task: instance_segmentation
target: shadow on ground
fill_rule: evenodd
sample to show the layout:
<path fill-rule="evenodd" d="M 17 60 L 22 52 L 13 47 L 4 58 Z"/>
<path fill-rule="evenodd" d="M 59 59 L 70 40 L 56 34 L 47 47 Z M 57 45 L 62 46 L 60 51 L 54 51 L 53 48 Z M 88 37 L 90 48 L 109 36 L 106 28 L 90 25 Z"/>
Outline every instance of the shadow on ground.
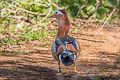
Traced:
<path fill-rule="evenodd" d="M 58 71 L 53 68 L 49 68 L 49 64 L 48 67 L 45 67 L 41 66 L 42 64 L 37 65 L 33 65 L 33 63 L 35 64 L 40 63 L 44 63 L 44 62 L 40 62 L 37 60 L 41 60 L 45 61 L 45 65 L 47 65 L 48 62 L 51 66 L 52 65 L 56 63 L 50 63 L 49 60 L 50 62 L 49 58 L 52 58 L 46 55 L 39 54 L 40 56 L 39 58 L 29 57 L 32 56 L 32 54 L 29 56 L 30 55 L 23 57 L 20 56 L 16 55 L 18 56 L 13 55 L 14 57 L 21 58 L 23 62 L 26 62 L 26 64 L 21 62 L 20 59 L 14 60 L 15 59 L 9 60 L 8 60 L 4 58 L 3 62 L 1 59 L 0 64 L 0 79 L 3 78 L 1 79 L 14 80 L 91 80 L 90 78 L 85 76 L 84 74 L 84 76 L 81 74 L 72 73 L 67 71 L 66 73 L 65 70 L 63 74 L 59 74 L 56 72 Z M 116 64 L 119 64 L 120 63 L 120 59 L 116 59 L 115 65 L 112 65 L 114 66 L 107 64 L 109 63 L 101 62 L 96 65 L 92 65 L 92 63 L 91 63 L 87 65 L 85 65 L 88 63 L 84 62 L 81 64 L 86 67 L 87 66 L 92 70 L 93 69 L 103 69 L 104 73 L 105 72 L 107 68 L 112 68 L 110 69 L 116 70 L 120 69 L 120 67 Z M 107 76 L 103 74 L 102 76 L 98 75 L 100 73 L 93 73 L 92 78 L 93 76 L 94 80 L 119 80 L 120 78 L 119 74 L 115 75 L 111 75 Z M 5 50 L 6 54 L 14 53 L 18 53 L 20 52 L 10 51 L 6 51 Z M 12 57 L 12 55 L 5 55 L 6 58 L 8 58 Z M 0 52 L 4 52 L 2 51 L 0 51 Z M 106 54 L 105 54 L 106 56 L 108 55 Z M 98 68 L 93 68 L 96 67 Z M 88 70 L 90 71 L 89 68 Z M 101 54 L 103 54 L 102 52 Z"/>

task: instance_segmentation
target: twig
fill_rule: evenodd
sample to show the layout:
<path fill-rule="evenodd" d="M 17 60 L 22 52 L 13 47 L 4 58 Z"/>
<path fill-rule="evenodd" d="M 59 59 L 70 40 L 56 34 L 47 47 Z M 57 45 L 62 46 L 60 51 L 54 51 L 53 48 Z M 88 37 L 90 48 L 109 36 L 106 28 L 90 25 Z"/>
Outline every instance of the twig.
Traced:
<path fill-rule="evenodd" d="M 110 18 L 114 13 L 116 10 L 119 3 L 119 0 L 117 0 L 117 5 L 112 11 L 109 16 L 105 21 L 100 29 L 100 31 L 101 31 Z"/>
<path fill-rule="evenodd" d="M 17 12 L 12 10 L 11 9 L 5 8 L 4 8 L 6 10 L 10 12 L 15 14 Z"/>
<path fill-rule="evenodd" d="M 112 12 L 111 12 L 109 16 L 105 21 L 100 29 L 100 31 L 101 31 L 110 18 L 113 14 L 115 12 L 116 8 L 114 8 Z"/>
<path fill-rule="evenodd" d="M 81 38 L 77 38 L 79 39 L 88 41 L 95 42 L 107 43 L 120 44 L 120 41 L 116 41 L 106 40 L 99 40 L 91 39 Z"/>
<path fill-rule="evenodd" d="M 47 4 L 48 5 L 39 3 L 34 2 L 30 2 L 30 4 L 33 4 L 46 7 L 49 7 L 49 5 Z"/>
<path fill-rule="evenodd" d="M 15 2 L 12 2 L 12 4 L 9 4 L 9 7 L 10 9 L 16 9 L 18 7 L 15 5 L 17 3 L 17 5 L 19 5 L 20 6 L 20 4 L 16 2 L 16 3 Z M 15 3 L 15 4 L 14 4 Z"/>
<path fill-rule="evenodd" d="M 37 15 L 43 17 L 47 16 L 44 14 L 40 14 L 37 12 L 33 12 L 22 8 L 18 8 L 18 9 L 14 11 L 14 10 L 6 8 L 3 8 L 1 11 L 1 12 L 8 11 L 14 14 L 16 14 L 16 12 L 18 12 L 20 10 L 26 12 L 30 14 Z M 2 13 L 1 14 L 2 16 Z"/>
<path fill-rule="evenodd" d="M 7 8 L 3 8 L 1 11 L 0 9 L 2 18 L 3 16 L 7 16 L 6 11 L 10 11 L 8 12 L 15 14 L 16 12 Z"/>
<path fill-rule="evenodd" d="M 78 16 L 78 15 L 80 12 L 85 6 L 86 5 L 82 5 L 78 12 L 76 16 Z"/>
<path fill-rule="evenodd" d="M 50 14 L 52 11 L 52 7 L 50 7 L 50 9 L 48 13 L 40 22 L 40 23 L 44 21 Z"/>
<path fill-rule="evenodd" d="M 50 6 L 49 12 L 47 14 L 40 22 L 41 23 L 49 16 L 52 11 L 52 6 Z M 50 0 L 48 0 L 50 3 L 51 5 L 52 1 Z"/>
<path fill-rule="evenodd" d="M 102 20 L 95 19 L 97 20 L 92 19 L 89 21 L 93 23 L 96 22 L 101 22 Z M 81 22 L 86 22 L 88 20 L 82 19 L 75 19 Z"/>
<path fill-rule="evenodd" d="M 96 7 L 96 9 L 93 15 L 91 16 L 90 17 L 87 22 L 88 24 L 90 21 L 94 16 L 95 15 L 97 10 L 99 6 L 99 0 L 97 0 Z"/>
<path fill-rule="evenodd" d="M 44 17 L 46 15 L 44 14 L 39 14 L 38 12 L 34 12 L 21 8 L 16 8 L 18 7 L 12 4 L 10 4 L 9 7 L 12 8 L 13 8 L 13 7 L 17 9 L 16 11 L 17 13 L 20 9 L 21 10 L 31 14 L 40 16 Z M 48 5 L 39 3 L 34 2 L 30 2 L 30 4 L 35 4 L 40 6 L 49 7 L 50 4 L 46 4 Z M 18 5 L 20 4 L 16 2 L 17 6 Z"/>
<path fill-rule="evenodd" d="M 44 18 L 45 14 L 40 14 L 37 12 L 33 12 L 22 8 L 18 8 L 18 10 L 16 11 L 22 10 L 26 12 L 34 15 L 43 16 Z"/>
<path fill-rule="evenodd" d="M 27 17 L 21 16 L 8 16 L 8 18 L 17 18 L 21 19 L 22 18 L 27 19 Z"/>
<path fill-rule="evenodd" d="M 3 16 L 5 17 L 1 16 L 0 17 L 1 18 L 6 18 L 4 17 L 13 18 L 17 18 L 21 19 L 22 18 L 27 19 L 27 17 L 21 16 Z"/>
<path fill-rule="evenodd" d="M 54 3 L 52 2 L 53 5 L 58 9 L 63 9 L 61 8 Z"/>

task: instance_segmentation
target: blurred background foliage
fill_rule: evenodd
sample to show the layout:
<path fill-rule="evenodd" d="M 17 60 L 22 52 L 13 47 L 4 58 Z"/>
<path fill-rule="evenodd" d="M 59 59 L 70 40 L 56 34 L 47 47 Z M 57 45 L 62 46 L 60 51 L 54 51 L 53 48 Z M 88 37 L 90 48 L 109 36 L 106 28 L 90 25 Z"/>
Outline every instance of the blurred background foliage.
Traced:
<path fill-rule="evenodd" d="M 64 9 L 67 13 L 70 16 L 74 19 L 78 19 L 89 20 L 91 19 L 98 20 L 102 23 L 109 17 L 112 12 L 112 15 L 109 20 L 108 23 L 110 24 L 114 22 L 114 20 L 120 20 L 120 1 L 118 0 L 0 0 L 0 43 L 3 44 L 14 44 L 21 44 L 22 40 L 23 41 L 40 40 L 45 38 L 47 36 L 55 36 L 55 33 L 47 30 L 45 30 L 45 25 L 46 27 L 49 23 L 50 25 L 50 21 L 51 20 L 46 18 L 51 15 L 56 9 Z M 113 13 L 113 9 L 115 9 L 114 11 Z"/>

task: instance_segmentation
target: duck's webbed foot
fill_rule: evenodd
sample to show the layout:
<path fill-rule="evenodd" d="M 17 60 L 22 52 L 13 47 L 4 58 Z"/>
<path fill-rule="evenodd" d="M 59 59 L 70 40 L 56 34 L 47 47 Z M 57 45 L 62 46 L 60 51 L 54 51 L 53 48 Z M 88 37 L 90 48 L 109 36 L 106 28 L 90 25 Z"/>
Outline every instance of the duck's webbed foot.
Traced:
<path fill-rule="evenodd" d="M 58 64 L 58 73 L 61 73 L 61 66 L 59 61 Z"/>

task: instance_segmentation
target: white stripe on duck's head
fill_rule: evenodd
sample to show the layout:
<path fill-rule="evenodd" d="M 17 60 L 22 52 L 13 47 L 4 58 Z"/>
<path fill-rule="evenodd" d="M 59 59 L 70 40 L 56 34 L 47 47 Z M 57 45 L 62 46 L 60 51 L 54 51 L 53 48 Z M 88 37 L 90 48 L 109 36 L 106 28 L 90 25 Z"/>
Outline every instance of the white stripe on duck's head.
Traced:
<path fill-rule="evenodd" d="M 66 12 L 63 10 L 55 10 L 52 16 L 48 17 L 51 18 L 58 18 L 56 19 L 60 18 L 64 18 L 64 19 L 68 18 Z"/>
<path fill-rule="evenodd" d="M 65 13 L 66 15 L 65 11 L 61 10 L 55 10 L 52 16 L 48 17 L 51 18 L 55 18 L 60 17 L 64 17 Z"/>
<path fill-rule="evenodd" d="M 63 11 L 61 10 L 55 10 L 54 15 L 58 16 L 59 15 L 64 16 Z"/>
<path fill-rule="evenodd" d="M 55 10 L 52 16 L 48 17 L 51 18 L 55 18 L 59 21 L 58 22 L 62 21 L 66 24 L 64 25 L 70 26 L 70 22 L 66 13 L 64 10 Z M 61 24 L 61 23 L 60 22 L 60 24 Z"/>

